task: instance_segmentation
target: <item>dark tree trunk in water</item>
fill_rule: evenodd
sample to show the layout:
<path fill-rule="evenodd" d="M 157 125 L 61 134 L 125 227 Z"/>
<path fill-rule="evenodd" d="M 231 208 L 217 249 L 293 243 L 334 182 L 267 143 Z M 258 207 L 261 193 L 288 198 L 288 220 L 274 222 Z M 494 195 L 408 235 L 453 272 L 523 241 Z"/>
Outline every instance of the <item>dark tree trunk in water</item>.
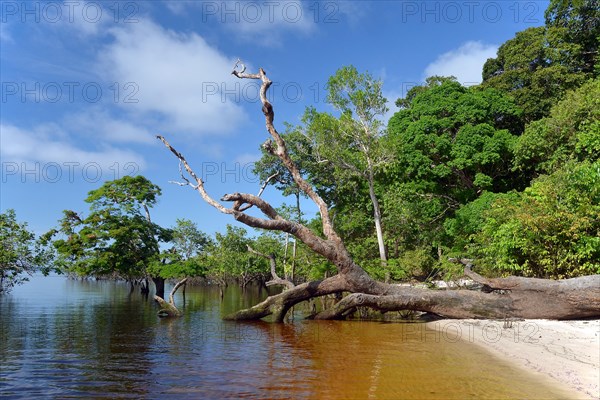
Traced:
<path fill-rule="evenodd" d="M 149 283 L 148 278 L 144 278 L 141 282 L 141 288 L 140 290 L 141 294 L 148 295 L 149 293 Z"/>
<path fill-rule="evenodd" d="M 155 285 L 155 296 L 159 297 L 164 298 L 165 288 L 165 279 L 161 277 L 152 277 L 152 279 Z"/>
<path fill-rule="evenodd" d="M 168 302 L 164 300 L 164 298 L 157 295 L 154 296 L 154 299 L 160 304 L 161 308 L 158 313 L 158 317 L 178 317 L 182 315 L 181 311 L 175 306 L 174 296 L 177 291 L 181 285 L 185 287 L 188 278 L 184 278 L 175 285 L 170 293 Z M 163 280 L 163 292 L 164 290 L 164 278 Z M 183 300 L 185 304 L 185 294 Z"/>
<path fill-rule="evenodd" d="M 290 281 L 288 289 L 250 308 L 236 312 L 225 318 L 231 320 L 254 320 L 273 315 L 276 321 L 282 321 L 289 309 L 299 302 L 326 295 L 347 292 L 353 293 L 335 304 L 329 309 L 314 316 L 319 319 L 342 319 L 359 307 L 369 307 L 384 311 L 414 310 L 425 311 L 451 318 L 527 318 L 574 319 L 600 316 L 600 275 L 589 276 L 557 281 L 540 279 L 512 277 L 499 279 L 487 279 L 473 272 L 469 260 L 460 260 L 466 261 L 465 274 L 484 285 L 486 292 L 463 290 L 438 290 L 411 288 L 375 281 L 353 260 L 333 225 L 327 204 L 304 178 L 298 167 L 289 155 L 285 142 L 273 125 L 274 115 L 273 107 L 267 98 L 267 91 L 272 83 L 262 68 L 255 74 L 245 73 L 246 67 L 238 61 L 231 74 L 241 79 L 256 79 L 262 82 L 259 94 L 268 132 L 272 138 L 263 143 L 264 150 L 278 158 L 291 175 L 299 190 L 317 206 L 321 219 L 322 236 L 314 232 L 300 222 L 291 221 L 281 216 L 273 206 L 258 196 L 245 193 L 226 194 L 220 200 L 233 203 L 229 209 L 209 195 L 204 186 L 204 182 L 193 170 L 183 155 L 173 148 L 163 136 L 157 136 L 163 143 L 180 161 L 183 182 L 197 191 L 206 202 L 224 214 L 232 215 L 236 220 L 251 227 L 284 232 L 292 235 L 336 266 L 338 273 L 331 277 L 294 286 Z M 256 207 L 263 217 L 245 213 L 251 207 Z M 285 280 L 280 278 L 278 284 Z"/>

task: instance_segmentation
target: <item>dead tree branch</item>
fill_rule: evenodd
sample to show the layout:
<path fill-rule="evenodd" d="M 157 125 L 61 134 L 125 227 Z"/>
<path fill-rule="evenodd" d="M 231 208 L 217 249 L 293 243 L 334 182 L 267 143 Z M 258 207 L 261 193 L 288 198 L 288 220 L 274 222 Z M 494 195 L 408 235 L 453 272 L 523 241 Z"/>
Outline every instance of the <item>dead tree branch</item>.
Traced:
<path fill-rule="evenodd" d="M 280 173 L 278 171 L 267 178 L 262 185 L 257 195 L 255 196 L 260 197 L 266 188 L 270 181 L 277 177 Z M 251 204 L 247 204 L 239 209 L 239 211 L 245 211 L 253 206 Z"/>
<path fill-rule="evenodd" d="M 239 59 L 231 73 L 241 79 L 258 79 L 262 81 L 260 92 L 260 98 L 263 105 L 262 109 L 266 122 L 266 128 L 275 142 L 277 148 L 271 148 L 271 152 L 279 158 L 291 174 L 298 187 L 317 205 L 321 216 L 324 234 L 328 239 L 340 244 L 343 243 L 334 230 L 329 214 L 328 208 L 324 200 L 316 193 L 312 187 L 302 176 L 297 166 L 291 158 L 288 152 L 284 141 L 273 125 L 274 117 L 273 107 L 267 98 L 267 92 L 272 82 L 266 75 L 265 71 L 260 67 L 258 74 L 249 74 L 245 73 L 245 67 L 242 63 L 242 70 L 238 71 L 236 69 L 239 64 Z"/>
<path fill-rule="evenodd" d="M 287 279 L 283 279 L 279 277 L 276 271 L 276 262 L 274 254 L 267 255 L 263 253 L 258 252 L 248 245 L 248 251 L 261 257 L 268 259 L 270 263 L 270 268 L 272 280 L 266 282 L 266 286 L 282 285 L 289 289 L 293 288 L 296 285 Z"/>
<path fill-rule="evenodd" d="M 178 289 L 183 285 L 187 283 L 188 277 L 181 280 L 174 286 L 169 295 L 169 302 L 166 302 L 162 297 L 154 295 L 154 299 L 160 304 L 161 308 L 158 313 L 159 316 L 164 317 L 178 317 L 182 315 L 181 311 L 175 306 L 174 296 Z"/>

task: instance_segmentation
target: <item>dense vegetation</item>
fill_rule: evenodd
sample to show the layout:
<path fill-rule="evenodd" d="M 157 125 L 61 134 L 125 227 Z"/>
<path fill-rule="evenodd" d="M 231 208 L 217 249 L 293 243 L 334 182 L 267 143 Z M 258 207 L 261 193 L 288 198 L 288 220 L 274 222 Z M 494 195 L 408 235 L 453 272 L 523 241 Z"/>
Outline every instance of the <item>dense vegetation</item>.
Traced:
<path fill-rule="evenodd" d="M 485 62 L 482 85 L 465 87 L 451 77 L 431 77 L 396 102 L 399 109 L 388 122 L 381 119 L 387 110 L 381 82 L 351 66 L 341 68 L 328 82 L 328 100 L 336 113 L 307 108 L 300 126 L 288 126 L 284 137 L 293 160 L 331 208 L 335 226 L 356 261 L 375 278 L 401 280 L 452 276 L 457 270 L 448 257 L 473 258 L 488 276 L 513 275 L 558 278 L 600 273 L 600 54 L 600 6 L 597 0 L 552 0 L 546 14 L 546 26 L 524 30 L 501 46 L 496 57 Z M 151 221 L 150 212 L 160 195 L 160 188 L 140 175 L 108 182 L 88 194 L 89 212 L 85 217 L 67 209 L 59 227 L 37 242 L 11 211 L 2 214 L 1 292 L 13 286 L 22 272 L 30 272 L 35 264 L 46 264 L 51 236 L 58 270 L 79 275 L 119 277 L 133 281 L 151 277 L 159 288 L 165 279 L 196 276 L 221 285 L 236 281 L 243 286 L 254 280 L 265 281 L 270 277 L 268 260 L 248 252 L 248 246 L 264 254 L 275 254 L 282 277 L 297 281 L 320 278 L 336 269 L 286 233 L 261 232 L 251 235 L 244 229 L 231 226 L 211 239 L 191 221 L 178 219 L 172 228 L 161 227 Z M 263 148 L 263 158 L 255 165 L 256 174 L 294 200 L 278 212 L 300 222 L 311 217 L 302 214 L 300 192 L 279 160 Z M 318 219 L 308 223 L 319 231 Z"/>

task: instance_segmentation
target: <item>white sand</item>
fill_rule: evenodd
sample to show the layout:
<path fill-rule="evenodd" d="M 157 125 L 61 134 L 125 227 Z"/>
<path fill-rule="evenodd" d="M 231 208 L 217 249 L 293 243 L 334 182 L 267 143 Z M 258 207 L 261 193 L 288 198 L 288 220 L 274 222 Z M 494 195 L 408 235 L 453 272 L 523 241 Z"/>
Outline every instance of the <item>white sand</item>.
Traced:
<path fill-rule="evenodd" d="M 501 321 L 477 320 L 444 320 L 431 323 L 451 338 L 459 331 L 461 339 L 482 346 L 493 354 L 519 367 L 532 371 L 537 374 L 550 378 L 549 382 L 553 382 L 567 389 L 577 391 L 581 398 L 600 399 L 600 320 L 574 321 L 526 320 L 512 322 L 512 326 Z"/>

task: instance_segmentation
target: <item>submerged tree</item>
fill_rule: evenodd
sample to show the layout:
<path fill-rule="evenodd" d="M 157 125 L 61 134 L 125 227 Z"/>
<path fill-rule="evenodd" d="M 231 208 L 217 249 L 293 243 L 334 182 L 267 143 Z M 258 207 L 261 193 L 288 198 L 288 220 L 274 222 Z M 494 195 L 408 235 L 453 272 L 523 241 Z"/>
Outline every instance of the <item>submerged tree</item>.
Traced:
<path fill-rule="evenodd" d="M 261 81 L 260 97 L 268 131 L 271 137 L 265 144 L 270 153 L 278 157 L 289 172 L 300 189 L 319 209 L 323 238 L 303 224 L 285 219 L 267 202 L 258 196 L 244 193 L 225 194 L 220 200 L 233 203 L 231 207 L 227 207 L 209 195 L 202 180 L 194 171 L 183 156 L 162 136 L 157 136 L 178 159 L 185 172 L 182 177 L 186 184 L 197 190 L 206 202 L 221 212 L 232 216 L 238 221 L 252 227 L 287 232 L 293 235 L 333 264 L 338 274 L 321 280 L 304 283 L 273 296 L 248 309 L 239 311 L 225 318 L 233 320 L 253 320 L 273 315 L 276 321 L 283 321 L 288 310 L 297 303 L 316 297 L 334 293 L 353 292 L 331 308 L 313 316 L 322 319 L 343 318 L 361 305 L 384 311 L 408 309 L 426 311 L 453 318 L 503 318 L 510 317 L 563 319 L 596 316 L 600 315 L 600 275 L 557 281 L 512 277 L 501 279 L 487 279 L 473 272 L 470 260 L 458 260 L 465 264 L 465 273 L 488 288 L 487 292 L 466 291 L 443 291 L 395 286 L 374 280 L 353 260 L 339 235 L 334 229 L 327 204 L 304 178 L 287 151 L 286 144 L 273 125 L 274 115 L 273 106 L 267 99 L 267 91 L 272 83 L 262 68 L 255 74 L 246 73 L 244 65 L 240 71 L 237 64 L 232 73 L 240 79 L 255 79 Z M 264 216 L 256 216 L 249 213 L 249 207 L 256 207 Z"/>
<path fill-rule="evenodd" d="M 63 270 L 81 275 L 89 275 L 98 276 L 115 274 L 131 281 L 146 276 L 149 266 L 158 259 L 160 252 L 160 242 L 168 242 L 171 238 L 171 231 L 151 222 L 150 210 L 156 203 L 161 192 L 160 188 L 142 176 L 132 177 L 126 176 L 120 179 L 104 183 L 101 187 L 90 192 L 85 202 L 90 203 L 90 213 L 86 218 L 71 210 L 65 210 L 59 231 L 65 237 L 54 241 L 54 245 L 59 254 L 58 263 Z M 164 277 L 154 272 L 151 276 L 155 283 L 157 296 L 164 297 Z"/>

